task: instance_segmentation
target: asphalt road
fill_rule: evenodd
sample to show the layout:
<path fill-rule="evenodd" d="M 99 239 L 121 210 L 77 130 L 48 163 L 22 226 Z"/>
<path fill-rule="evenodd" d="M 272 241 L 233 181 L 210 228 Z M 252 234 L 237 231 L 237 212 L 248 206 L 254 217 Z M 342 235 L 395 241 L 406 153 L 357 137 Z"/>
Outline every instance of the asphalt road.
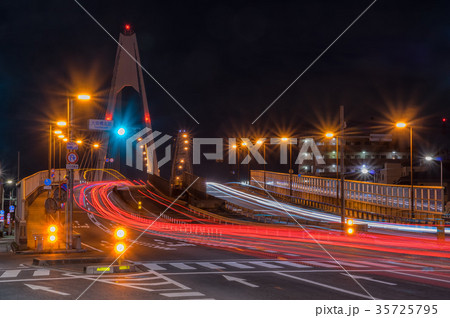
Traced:
<path fill-rule="evenodd" d="M 77 254 L 27 255 L 0 254 L 0 299 L 254 299 L 448 299 L 450 294 L 450 261 L 444 254 L 448 251 L 445 245 L 441 254 L 426 253 L 421 246 L 415 247 L 413 253 L 388 250 L 374 242 L 358 245 L 353 242 L 331 239 L 328 245 L 325 240 L 318 242 L 311 239 L 296 240 L 270 232 L 256 235 L 240 232 L 234 227 L 218 236 L 199 232 L 178 232 L 150 233 L 128 227 L 129 248 L 125 255 L 125 261 L 139 265 L 143 272 L 121 274 L 87 275 L 83 273 L 84 264 L 75 264 L 44 266 L 33 266 L 32 261 L 34 257 L 49 258 L 100 256 L 114 257 L 113 248 L 115 241 L 111 232 L 118 226 L 115 219 L 103 218 L 78 209 L 74 216 L 74 230 L 81 235 L 86 252 Z M 152 205 L 152 212 L 156 214 L 163 212 L 165 208 Z M 113 214 L 114 207 L 108 206 Z M 361 241 L 370 239 L 362 236 Z"/>

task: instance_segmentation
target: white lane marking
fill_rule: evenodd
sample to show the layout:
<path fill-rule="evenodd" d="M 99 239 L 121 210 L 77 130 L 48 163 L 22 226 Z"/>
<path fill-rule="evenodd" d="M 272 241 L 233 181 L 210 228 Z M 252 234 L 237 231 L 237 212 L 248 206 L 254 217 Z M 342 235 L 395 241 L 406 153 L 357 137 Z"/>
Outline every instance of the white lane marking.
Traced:
<path fill-rule="evenodd" d="M 229 266 L 238 268 L 243 269 L 253 269 L 254 267 L 242 264 L 235 262 L 221 262 L 224 264 Z"/>
<path fill-rule="evenodd" d="M 143 263 L 142 265 L 146 267 L 151 270 L 167 270 L 167 269 L 157 264 L 151 263 Z"/>
<path fill-rule="evenodd" d="M 351 291 L 337 287 L 325 284 L 310 280 L 298 277 L 284 273 L 280 272 L 276 272 L 276 274 L 287 277 L 307 283 L 323 287 L 329 289 L 337 291 L 355 296 L 367 299 L 373 300 L 373 298 L 367 295 Z"/>
<path fill-rule="evenodd" d="M 337 259 L 338 263 L 343 266 L 352 267 L 361 268 L 365 268 L 369 266 L 365 265 L 362 265 L 351 262 L 341 261 Z M 333 263 L 333 261 L 332 261 L 328 261 L 326 262 Z M 365 262 L 361 262 L 359 263 L 363 263 Z M 373 263 L 372 265 L 374 265 Z"/>
<path fill-rule="evenodd" d="M 388 285 L 393 286 L 398 285 L 395 283 L 393 283 L 380 280 L 374 279 L 369 277 L 354 275 L 350 275 L 355 279 L 357 279 L 370 281 L 379 283 Z M 345 276 L 349 277 L 351 276 L 346 273 L 340 273 Z"/>
<path fill-rule="evenodd" d="M 304 263 L 315 266 L 329 268 L 338 268 L 339 266 L 331 264 L 318 262 L 314 261 L 303 261 L 303 263 Z"/>
<path fill-rule="evenodd" d="M 431 277 L 424 276 L 412 274 L 400 272 L 398 271 L 390 271 L 390 273 L 395 273 L 403 275 L 411 276 L 413 277 L 422 278 L 424 279 L 438 281 L 443 282 L 445 283 L 450 284 L 450 282 L 449 280 L 445 280 Z"/>
<path fill-rule="evenodd" d="M 225 268 L 220 266 L 207 262 L 198 262 L 200 263 L 196 263 L 204 267 L 211 269 L 223 269 Z"/>
<path fill-rule="evenodd" d="M 391 263 L 396 265 L 409 267 L 416 268 L 421 268 L 425 267 L 423 265 L 419 265 L 407 263 L 401 263 L 392 261 L 388 261 L 388 263 Z"/>
<path fill-rule="evenodd" d="M 197 269 L 193 267 L 185 264 L 183 263 L 171 263 L 169 264 L 179 269 L 186 270 Z"/>
<path fill-rule="evenodd" d="M 35 285 L 29 284 L 23 284 L 26 286 L 32 289 L 33 290 L 41 290 L 49 292 L 56 294 L 67 296 L 71 294 L 54 290 L 50 287 Z"/>
<path fill-rule="evenodd" d="M 234 277 L 233 276 L 223 275 L 224 278 L 228 281 L 233 281 L 253 288 L 257 288 L 260 286 L 247 282 L 246 279 Z"/>
<path fill-rule="evenodd" d="M 385 264 L 373 262 L 363 261 L 356 261 L 359 263 L 368 265 L 374 267 L 378 267 L 393 268 L 397 266 Z"/>
<path fill-rule="evenodd" d="M 46 276 L 50 275 L 50 270 L 43 269 L 39 269 L 39 270 L 34 271 L 33 276 Z"/>
<path fill-rule="evenodd" d="M 264 267 L 272 269 L 281 268 L 283 267 L 280 266 L 271 264 L 260 261 L 250 261 L 252 262 L 248 262 L 255 265 Z"/>
<path fill-rule="evenodd" d="M 1 278 L 6 278 L 17 277 L 21 270 L 6 270 L 0 277 Z"/>
<path fill-rule="evenodd" d="M 85 246 L 91 249 L 99 252 L 104 252 L 101 250 L 96 248 L 84 243 L 81 243 L 81 245 Z"/>
<path fill-rule="evenodd" d="M 276 263 L 289 266 L 299 268 L 309 268 L 312 266 L 302 265 L 304 264 L 299 264 L 287 261 L 277 261 Z"/>
<path fill-rule="evenodd" d="M 175 292 L 173 293 L 160 293 L 160 295 L 171 298 L 178 297 L 192 297 L 205 296 L 205 295 L 199 292 Z"/>

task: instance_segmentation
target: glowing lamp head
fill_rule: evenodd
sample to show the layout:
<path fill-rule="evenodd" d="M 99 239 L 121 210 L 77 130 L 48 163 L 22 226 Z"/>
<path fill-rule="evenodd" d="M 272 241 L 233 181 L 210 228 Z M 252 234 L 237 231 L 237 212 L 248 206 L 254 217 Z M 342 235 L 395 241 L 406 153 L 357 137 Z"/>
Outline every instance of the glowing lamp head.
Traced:
<path fill-rule="evenodd" d="M 286 141 L 289 139 L 286 137 L 282 137 L 281 140 L 285 142 Z"/>
<path fill-rule="evenodd" d="M 351 235 L 354 234 L 354 229 L 352 228 L 348 228 L 347 230 L 347 234 Z"/>
<path fill-rule="evenodd" d="M 432 159 L 434 158 L 430 156 L 426 156 L 425 159 L 425 160 L 430 161 L 434 160 Z"/>
<path fill-rule="evenodd" d="M 117 132 L 119 136 L 123 136 L 125 133 L 126 132 L 124 128 L 119 128 Z"/>
<path fill-rule="evenodd" d="M 63 127 L 67 126 L 67 122 L 63 121 L 58 121 L 57 124 L 57 126 L 62 127 Z"/>
<path fill-rule="evenodd" d="M 125 30 L 129 31 L 131 28 L 132 27 L 128 24 L 125 25 Z"/>
<path fill-rule="evenodd" d="M 66 142 L 69 140 L 67 138 L 63 138 L 63 141 Z"/>
<path fill-rule="evenodd" d="M 99 144 L 94 144 L 93 147 L 95 148 L 99 148 Z"/>
<path fill-rule="evenodd" d="M 121 239 L 125 238 L 126 234 L 126 232 L 123 228 L 120 228 L 116 229 L 116 230 L 114 234 L 117 239 Z"/>
<path fill-rule="evenodd" d="M 258 140 L 257 143 L 258 144 L 262 144 L 264 142 L 262 140 Z"/>
<path fill-rule="evenodd" d="M 55 129 L 54 134 L 59 135 L 63 134 L 62 133 L 62 131 L 60 130 L 56 130 Z"/>
<path fill-rule="evenodd" d="M 76 143 L 78 144 L 82 144 L 82 140 L 77 140 Z"/>
<path fill-rule="evenodd" d="M 350 226 L 354 225 L 354 220 L 352 219 L 348 219 L 347 222 L 348 225 Z"/>
<path fill-rule="evenodd" d="M 80 94 L 76 97 L 80 100 L 90 100 L 91 98 L 91 96 L 87 94 Z"/>
<path fill-rule="evenodd" d="M 233 149 L 236 149 L 237 147 L 236 143 L 235 145 L 234 143 L 232 146 Z"/>
<path fill-rule="evenodd" d="M 394 125 L 398 128 L 404 128 L 408 125 L 404 122 L 398 122 Z"/>
<path fill-rule="evenodd" d="M 363 174 L 367 174 L 369 172 L 367 168 L 362 168 L 361 171 Z"/>
<path fill-rule="evenodd" d="M 114 248 L 115 252 L 119 254 L 124 252 L 125 250 L 125 244 L 123 243 L 117 243 Z"/>
<path fill-rule="evenodd" d="M 52 233 L 56 233 L 57 229 L 58 228 L 54 225 L 50 225 L 48 228 L 48 232 Z"/>
<path fill-rule="evenodd" d="M 60 139 L 64 139 L 66 137 L 63 135 L 58 135 L 59 140 Z"/>
<path fill-rule="evenodd" d="M 185 140 L 184 143 L 187 144 L 188 142 L 188 140 Z"/>
<path fill-rule="evenodd" d="M 13 182 L 13 180 L 7 180 L 6 183 L 8 184 L 12 184 Z"/>
<path fill-rule="evenodd" d="M 51 243 L 55 243 L 57 239 L 56 236 L 57 235 L 52 234 L 48 237 L 48 241 Z"/>
<path fill-rule="evenodd" d="M 330 132 L 326 132 L 328 133 L 325 133 L 325 137 L 328 138 L 333 138 L 334 137 L 334 133 Z"/>
<path fill-rule="evenodd" d="M 187 138 L 189 136 L 187 134 L 183 134 L 183 138 Z"/>

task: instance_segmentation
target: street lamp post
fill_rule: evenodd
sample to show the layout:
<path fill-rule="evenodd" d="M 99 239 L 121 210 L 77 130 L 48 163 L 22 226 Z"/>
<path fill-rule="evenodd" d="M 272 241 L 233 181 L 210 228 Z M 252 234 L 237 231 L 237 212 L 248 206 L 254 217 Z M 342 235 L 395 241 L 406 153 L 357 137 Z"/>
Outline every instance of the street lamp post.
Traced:
<path fill-rule="evenodd" d="M 443 166 L 442 159 L 440 158 L 434 158 L 431 156 L 427 156 L 426 155 L 425 160 L 430 161 L 439 161 L 440 163 L 440 183 L 441 189 L 443 186 Z"/>
<path fill-rule="evenodd" d="M 263 157 L 264 161 L 263 166 L 263 172 L 264 170 L 263 177 L 264 189 L 266 189 L 266 144 L 263 140 L 259 139 L 257 142 L 257 144 L 262 144 L 263 146 Z"/>
<path fill-rule="evenodd" d="M 414 207 L 414 195 L 413 174 L 413 129 L 412 125 L 409 125 L 410 141 L 410 181 L 411 185 L 410 204 L 410 217 L 415 220 Z M 404 128 L 408 126 L 405 122 L 397 122 L 395 126 L 398 128 Z"/>
<path fill-rule="evenodd" d="M 65 220 L 66 224 L 66 249 L 71 250 L 72 248 L 73 226 L 73 197 L 74 175 L 74 169 L 68 169 L 68 192 L 66 210 Z M 68 120 L 67 124 L 68 128 L 68 142 L 74 142 L 73 133 L 73 113 L 74 97 L 67 97 L 67 110 Z M 89 100 L 91 96 L 82 94 L 76 97 L 80 100 Z"/>

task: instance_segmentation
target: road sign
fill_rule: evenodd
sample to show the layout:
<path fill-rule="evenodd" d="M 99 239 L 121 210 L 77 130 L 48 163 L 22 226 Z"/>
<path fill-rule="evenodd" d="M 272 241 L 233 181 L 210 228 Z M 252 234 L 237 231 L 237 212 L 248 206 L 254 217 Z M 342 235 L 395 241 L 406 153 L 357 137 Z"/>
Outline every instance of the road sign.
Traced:
<path fill-rule="evenodd" d="M 51 175 L 51 178 L 54 178 L 55 176 L 55 174 L 53 172 Z"/>
<path fill-rule="evenodd" d="M 6 220 L 6 224 L 9 225 L 11 220 L 11 216 L 9 212 L 7 214 Z"/>
<path fill-rule="evenodd" d="M 66 164 L 66 169 L 71 170 L 75 169 L 79 169 L 79 165 L 77 164 Z"/>
<path fill-rule="evenodd" d="M 51 179 L 45 179 L 44 181 L 44 185 L 49 186 L 51 185 L 52 181 Z"/>
<path fill-rule="evenodd" d="M 0 222 L 4 222 L 4 210 L 0 210 Z"/>
<path fill-rule="evenodd" d="M 15 211 L 15 207 L 16 206 L 13 205 L 9 206 L 9 210 L 10 212 L 14 212 Z"/>
<path fill-rule="evenodd" d="M 48 186 L 44 186 L 44 190 L 51 190 L 52 188 L 50 185 Z"/>
<path fill-rule="evenodd" d="M 67 142 L 67 144 L 66 149 L 69 150 L 78 150 L 78 146 L 77 143 L 73 142 Z"/>
<path fill-rule="evenodd" d="M 112 129 L 114 122 L 112 121 L 104 120 L 90 119 L 89 122 L 89 129 L 92 130 L 107 131 Z"/>
<path fill-rule="evenodd" d="M 76 164 L 78 162 L 79 158 L 78 154 L 74 152 L 69 152 L 71 153 L 68 153 L 66 158 L 67 160 L 66 162 L 69 164 Z M 66 168 L 69 169 L 71 168 Z"/>

